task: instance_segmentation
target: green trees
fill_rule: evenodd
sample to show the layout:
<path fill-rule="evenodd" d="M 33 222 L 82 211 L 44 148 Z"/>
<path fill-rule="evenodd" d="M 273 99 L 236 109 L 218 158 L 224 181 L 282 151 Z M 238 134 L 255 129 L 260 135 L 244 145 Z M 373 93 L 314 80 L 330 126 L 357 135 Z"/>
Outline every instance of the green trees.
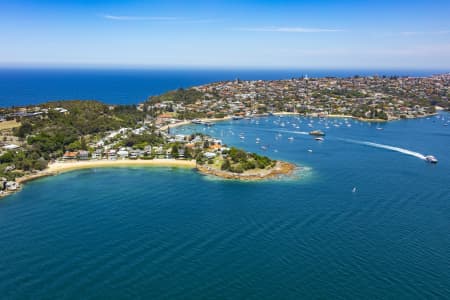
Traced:
<path fill-rule="evenodd" d="M 255 153 L 248 153 L 240 149 L 232 147 L 229 151 L 222 153 L 229 156 L 222 161 L 221 170 L 228 171 L 236 173 L 242 173 L 247 170 L 258 169 L 263 169 L 274 165 L 275 161 L 272 160 L 265 156 L 262 156 Z"/>
<path fill-rule="evenodd" d="M 0 157 L 0 163 L 9 163 L 13 161 L 13 154 L 11 152 L 7 152 L 5 153 L 1 156 Z"/>
<path fill-rule="evenodd" d="M 221 170 L 227 171 L 230 170 L 231 166 L 230 161 L 228 159 L 224 159 L 224 160 L 221 166 Z"/>
<path fill-rule="evenodd" d="M 187 104 L 191 104 L 196 102 L 198 100 L 203 98 L 203 93 L 194 89 L 186 89 L 180 88 L 180 89 L 173 91 L 157 96 L 152 96 L 149 100 L 149 102 L 154 103 L 162 102 L 166 101 L 170 101 Z"/>
<path fill-rule="evenodd" d="M 179 155 L 178 145 L 176 144 L 174 144 L 171 149 L 171 151 L 172 157 L 177 158 Z"/>
<path fill-rule="evenodd" d="M 14 131 L 15 135 L 21 138 L 25 138 L 26 136 L 32 132 L 32 125 L 28 122 L 23 122 L 21 126 L 19 127 L 14 129 Z"/>

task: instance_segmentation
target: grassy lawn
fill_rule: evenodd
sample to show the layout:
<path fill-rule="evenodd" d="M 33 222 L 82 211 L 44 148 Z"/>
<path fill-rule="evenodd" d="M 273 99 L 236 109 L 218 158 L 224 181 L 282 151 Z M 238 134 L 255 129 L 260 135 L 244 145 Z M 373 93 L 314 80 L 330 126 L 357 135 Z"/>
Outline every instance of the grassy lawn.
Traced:
<path fill-rule="evenodd" d="M 0 132 L 1 130 L 12 129 L 16 127 L 18 127 L 22 124 L 20 122 L 16 122 L 16 120 L 12 120 L 10 121 L 6 121 L 0 122 Z"/>

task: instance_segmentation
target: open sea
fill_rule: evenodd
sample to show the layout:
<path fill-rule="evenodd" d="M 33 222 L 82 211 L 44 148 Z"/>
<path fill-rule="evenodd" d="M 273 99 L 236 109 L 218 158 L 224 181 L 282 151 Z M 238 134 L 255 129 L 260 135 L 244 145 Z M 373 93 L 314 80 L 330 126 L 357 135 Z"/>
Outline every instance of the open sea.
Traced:
<path fill-rule="evenodd" d="M 0 107 L 18 106 L 22 105 L 37 104 L 53 100 L 72 100 L 76 99 L 91 100 L 98 100 L 110 104 L 135 104 L 145 101 L 149 96 L 156 95 L 172 90 L 219 81 L 232 80 L 238 78 L 248 80 L 269 80 L 297 78 L 306 75 L 310 77 L 323 77 L 328 76 L 345 77 L 357 75 L 395 75 L 428 76 L 445 72 L 441 70 L 429 70 L 425 71 L 411 70 L 280 70 L 187 70 L 180 69 L 166 70 L 157 69 L 153 70 L 81 69 L 10 69 L 0 68 Z"/>
<path fill-rule="evenodd" d="M 27 183 L 20 192 L 0 200 L 0 299 L 450 299 L 450 126 L 443 126 L 450 121 L 450 114 L 442 113 L 434 117 L 377 124 L 341 119 L 322 119 L 287 116 L 220 122 L 209 128 L 198 125 L 174 128 L 173 132 L 185 134 L 196 132 L 208 133 L 232 145 L 297 164 L 299 168 L 294 177 L 251 183 L 221 180 L 198 174 L 194 170 L 171 168 L 118 168 L 75 171 Z M 305 133 L 313 129 L 326 131 L 325 141 L 320 142 Z M 440 162 L 435 165 L 424 162 L 423 155 L 434 154 Z M 60 84 L 55 84 L 55 95 L 62 92 Z M 42 95 L 36 94 L 34 100 L 42 100 Z M 1 94 L 2 100 L 10 97 L 6 94 Z"/>

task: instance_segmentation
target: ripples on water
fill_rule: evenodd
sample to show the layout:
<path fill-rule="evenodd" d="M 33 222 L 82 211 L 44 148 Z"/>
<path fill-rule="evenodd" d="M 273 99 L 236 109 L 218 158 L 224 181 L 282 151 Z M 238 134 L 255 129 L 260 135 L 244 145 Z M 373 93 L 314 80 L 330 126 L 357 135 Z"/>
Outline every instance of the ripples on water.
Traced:
<path fill-rule="evenodd" d="M 331 299 L 416 298 L 450 298 L 450 271 L 448 221 L 450 217 L 449 193 L 449 130 L 433 118 L 376 125 L 350 121 L 351 126 L 330 127 L 322 144 L 309 136 L 281 132 L 280 117 L 255 121 L 223 122 L 210 129 L 228 143 L 274 157 L 291 161 L 306 168 L 297 179 L 251 183 L 235 181 L 212 180 L 191 170 L 167 168 L 131 168 L 84 170 L 31 182 L 21 192 L 0 201 L 0 298 L 156 298 L 173 299 L 226 298 L 277 299 L 322 298 Z M 342 139 L 366 141 L 434 155 L 441 161 L 434 166 L 403 153 L 346 142 Z M 293 131 L 308 131 L 307 125 L 311 120 L 318 129 L 326 129 L 324 120 L 284 117 L 285 126 L 300 126 Z M 188 127 L 176 129 L 180 132 L 203 131 L 203 127 Z M 337 119 L 333 123 L 345 125 L 345 120 Z M 243 132 L 246 140 L 241 142 L 238 135 Z M 256 137 L 260 138 L 261 144 L 255 144 Z M 260 145 L 267 145 L 267 150 L 262 150 Z"/>

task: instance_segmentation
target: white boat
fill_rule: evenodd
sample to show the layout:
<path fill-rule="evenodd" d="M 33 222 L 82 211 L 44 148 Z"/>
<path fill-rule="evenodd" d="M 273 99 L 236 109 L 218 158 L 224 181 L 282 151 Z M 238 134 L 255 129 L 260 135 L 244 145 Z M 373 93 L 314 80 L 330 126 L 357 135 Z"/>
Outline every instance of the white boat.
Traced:
<path fill-rule="evenodd" d="M 318 141 L 323 141 L 325 140 L 321 137 L 316 137 L 315 140 Z"/>
<path fill-rule="evenodd" d="M 259 144 L 260 142 L 260 138 L 256 138 L 256 143 Z"/>
<path fill-rule="evenodd" d="M 438 160 L 432 155 L 428 155 L 426 156 L 425 157 L 426 161 L 430 163 L 434 163 L 434 164 L 438 162 Z"/>
<path fill-rule="evenodd" d="M 312 150 L 310 149 L 308 149 L 308 152 L 312 153 Z"/>
<path fill-rule="evenodd" d="M 289 141 L 293 141 L 295 139 L 293 137 L 289 137 L 288 139 Z"/>

